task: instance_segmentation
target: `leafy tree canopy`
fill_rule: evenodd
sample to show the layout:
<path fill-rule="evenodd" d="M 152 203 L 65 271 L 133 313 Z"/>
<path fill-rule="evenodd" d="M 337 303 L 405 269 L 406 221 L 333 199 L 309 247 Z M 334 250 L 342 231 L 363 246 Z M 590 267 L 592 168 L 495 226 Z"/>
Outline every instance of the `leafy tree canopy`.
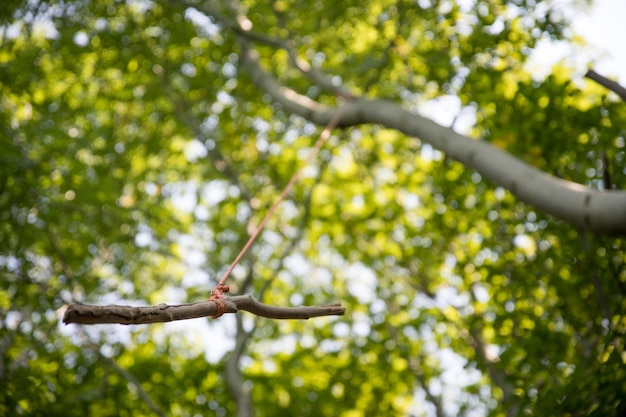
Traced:
<path fill-rule="evenodd" d="M 391 415 L 617 415 L 625 411 L 626 256 L 622 236 L 591 232 L 525 202 L 517 187 L 498 184 L 498 176 L 458 163 L 454 142 L 439 150 L 426 134 L 416 137 L 386 122 L 388 108 L 415 115 L 437 100 L 452 100 L 458 107 L 438 117 L 489 149 L 499 149 L 555 178 L 575 182 L 603 196 L 619 198 L 626 187 L 624 164 L 626 109 L 616 95 L 559 64 L 543 79 L 528 69 L 527 60 L 540 39 L 574 41 L 564 12 L 582 3 L 526 0 L 312 1 L 81 0 L 45 2 L 2 2 L 0 34 L 0 347 L 0 415 L 145 415 L 370 416 Z M 145 326 L 64 326 L 58 321 L 69 302 L 148 304 L 202 301 L 304 159 L 324 124 L 324 113 L 338 105 L 386 99 L 377 123 L 365 118 L 336 130 L 230 279 L 234 293 L 247 293 L 274 305 L 311 305 L 342 301 L 346 317 L 279 322 L 238 313 L 207 324 L 206 320 Z M 540 193 L 545 177 L 518 178 Z"/>

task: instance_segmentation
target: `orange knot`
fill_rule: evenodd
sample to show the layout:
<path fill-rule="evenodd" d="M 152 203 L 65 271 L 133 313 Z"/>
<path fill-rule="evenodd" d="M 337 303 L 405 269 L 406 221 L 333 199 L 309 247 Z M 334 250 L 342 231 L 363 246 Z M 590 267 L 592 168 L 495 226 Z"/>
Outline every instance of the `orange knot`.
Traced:
<path fill-rule="evenodd" d="M 228 293 L 230 289 L 229 286 L 223 284 L 219 284 L 213 288 L 212 293 L 209 300 L 215 302 L 217 310 L 215 315 L 211 316 L 211 318 L 216 319 L 222 316 L 226 311 L 226 304 L 224 296 L 224 293 Z"/>

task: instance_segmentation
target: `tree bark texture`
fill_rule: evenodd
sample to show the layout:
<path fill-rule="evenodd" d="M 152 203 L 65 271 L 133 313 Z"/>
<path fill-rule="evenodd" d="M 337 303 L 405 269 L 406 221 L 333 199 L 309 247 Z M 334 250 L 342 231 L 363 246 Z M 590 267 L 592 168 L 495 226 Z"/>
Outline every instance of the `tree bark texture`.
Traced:
<path fill-rule="evenodd" d="M 97 306 L 78 303 L 73 303 L 68 306 L 63 317 L 63 323 L 92 324 L 114 323 L 125 324 L 144 324 L 164 322 L 214 316 L 218 310 L 214 301 L 205 301 L 196 303 L 177 305 L 160 304 L 156 306 L 144 306 L 140 307 L 113 305 Z M 343 315 L 346 309 L 339 304 L 334 304 L 323 306 L 277 307 L 261 303 L 248 294 L 239 296 L 225 297 L 226 305 L 226 313 L 235 313 L 241 310 L 249 312 L 258 316 L 275 319 L 307 319 L 315 317 L 334 315 Z"/>

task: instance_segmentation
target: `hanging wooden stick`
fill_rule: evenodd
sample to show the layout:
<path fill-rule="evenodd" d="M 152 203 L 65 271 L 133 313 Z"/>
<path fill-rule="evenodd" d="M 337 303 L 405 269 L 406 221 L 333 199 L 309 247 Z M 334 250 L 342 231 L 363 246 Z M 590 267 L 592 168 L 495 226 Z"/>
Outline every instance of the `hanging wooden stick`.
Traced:
<path fill-rule="evenodd" d="M 84 324 L 114 323 L 125 324 L 142 324 L 175 321 L 203 317 L 217 318 L 226 313 L 235 313 L 242 309 L 259 316 L 276 319 L 305 319 L 322 316 L 341 315 L 345 314 L 345 308 L 338 304 L 322 306 L 281 307 L 271 306 L 261 303 L 249 295 L 227 297 L 223 295 L 230 290 L 225 282 L 241 259 L 262 230 L 268 220 L 280 203 L 286 196 L 300 176 L 303 170 L 312 160 L 330 135 L 331 130 L 335 127 L 344 111 L 345 104 L 336 113 L 320 135 L 304 164 L 294 174 L 281 194 L 264 217 L 238 255 L 212 291 L 212 294 L 208 301 L 178 305 L 160 304 L 156 306 L 138 307 L 113 305 L 97 306 L 78 303 L 73 303 L 68 306 L 64 314 L 63 322 L 67 324 L 71 323 Z"/>
<path fill-rule="evenodd" d="M 64 314 L 63 323 L 91 324 L 114 323 L 129 325 L 156 323 L 205 317 L 211 317 L 217 313 L 217 304 L 211 300 L 202 302 L 177 305 L 160 304 L 156 306 L 146 306 L 140 307 L 113 305 L 97 306 L 78 303 L 73 303 L 68 306 Z M 306 319 L 314 317 L 337 315 L 345 314 L 345 308 L 338 304 L 319 306 L 280 307 L 272 306 L 261 303 L 248 294 L 241 296 L 225 297 L 225 307 L 226 313 L 235 313 L 241 310 L 249 312 L 258 316 L 275 319 Z"/>

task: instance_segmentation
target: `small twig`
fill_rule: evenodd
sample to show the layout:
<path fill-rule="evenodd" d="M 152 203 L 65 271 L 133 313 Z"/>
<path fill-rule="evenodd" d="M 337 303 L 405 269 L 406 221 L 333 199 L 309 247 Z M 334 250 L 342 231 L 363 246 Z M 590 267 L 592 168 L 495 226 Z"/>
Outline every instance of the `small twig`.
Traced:
<path fill-rule="evenodd" d="M 335 83 L 333 77 L 318 69 L 313 67 L 303 59 L 298 57 L 294 42 L 290 38 L 286 39 L 257 33 L 243 27 L 240 21 L 229 18 L 214 8 L 205 5 L 205 10 L 228 29 L 233 31 L 240 37 L 252 42 L 259 43 L 273 47 L 273 48 L 285 50 L 288 54 L 290 64 L 304 75 L 326 91 L 330 91 L 338 96 L 348 99 L 354 98 L 353 94 L 347 89 Z M 289 32 L 284 22 L 279 23 L 280 28 Z M 189 2 L 182 1 L 185 5 Z M 278 17 L 279 22 L 283 19 Z M 188 7 L 193 7 L 190 3 Z M 247 17 L 243 20 L 248 21 Z"/>
<path fill-rule="evenodd" d="M 165 417 L 168 415 L 160 408 L 157 405 L 148 393 L 143 388 L 139 380 L 129 371 L 121 366 L 113 359 L 102 354 L 96 344 L 91 348 L 100 358 L 110 366 L 129 383 L 133 386 L 139 396 L 153 412 L 155 414 L 160 417 Z"/>
<path fill-rule="evenodd" d="M 616 93 L 622 100 L 626 101 L 626 88 L 622 86 L 618 83 L 614 81 L 609 79 L 598 73 L 593 70 L 588 70 L 585 77 L 597 82 L 599 84 Z"/>
<path fill-rule="evenodd" d="M 146 324 L 215 316 L 217 309 L 214 300 L 195 303 L 175 305 L 160 304 L 156 306 L 149 306 L 139 307 L 114 305 L 100 306 L 89 305 L 80 303 L 73 303 L 68 306 L 63 317 L 63 323 L 92 324 L 114 323 L 125 324 Z M 321 306 L 279 307 L 267 305 L 259 302 L 250 295 L 225 297 L 226 305 L 226 313 L 235 313 L 240 310 L 247 311 L 258 316 L 275 319 L 308 319 L 314 317 L 337 315 L 343 315 L 346 309 L 339 304 Z"/>
<path fill-rule="evenodd" d="M 176 94 L 169 83 L 169 78 L 165 72 L 162 78 L 164 90 L 172 101 L 181 104 L 173 106 L 175 116 L 188 127 L 197 138 L 206 138 L 207 136 L 202 130 L 200 126 L 200 122 L 191 111 L 191 106 L 189 99 Z M 250 193 L 240 179 L 239 172 L 234 168 L 234 164 L 222 153 L 219 143 L 216 143 L 214 148 L 208 152 L 208 157 L 218 171 L 223 172 L 230 182 L 236 186 L 244 199 L 249 202 L 252 199 Z"/>
<path fill-rule="evenodd" d="M 99 357 L 111 367 L 131 385 L 136 389 L 138 395 L 155 414 L 160 417 L 166 417 L 167 415 L 164 411 L 159 408 L 151 397 L 142 387 L 140 382 L 130 371 L 119 365 L 115 359 L 105 355 L 102 353 L 100 345 L 93 341 L 84 329 L 79 329 L 79 333 L 86 346 L 95 354 Z"/>

